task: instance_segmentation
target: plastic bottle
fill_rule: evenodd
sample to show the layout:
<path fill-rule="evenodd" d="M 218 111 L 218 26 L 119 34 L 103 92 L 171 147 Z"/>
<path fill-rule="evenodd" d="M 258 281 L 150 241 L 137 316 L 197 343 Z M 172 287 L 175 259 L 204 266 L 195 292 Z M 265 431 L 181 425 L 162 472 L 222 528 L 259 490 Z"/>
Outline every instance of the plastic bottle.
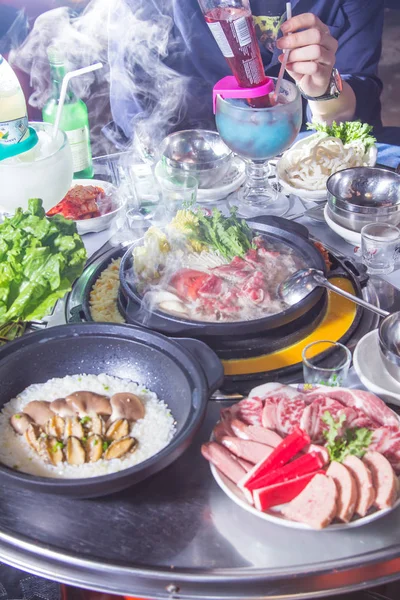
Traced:
<path fill-rule="evenodd" d="M 60 121 L 60 127 L 67 135 L 72 154 L 74 174 L 74 179 L 83 178 L 89 178 L 93 177 L 92 157 L 90 144 L 88 111 L 85 103 L 80 99 L 69 89 L 67 93 Z M 48 48 L 48 56 L 53 84 L 51 97 L 44 107 L 42 113 L 44 122 L 55 123 L 56 115 L 62 82 L 66 72 L 63 58 L 55 47 Z"/>
<path fill-rule="evenodd" d="M 18 79 L 16 75 L 11 67 L 0 53 L 0 144 L 4 146 L 17 144 L 23 141 L 29 136 L 27 112 L 25 98 Z"/>

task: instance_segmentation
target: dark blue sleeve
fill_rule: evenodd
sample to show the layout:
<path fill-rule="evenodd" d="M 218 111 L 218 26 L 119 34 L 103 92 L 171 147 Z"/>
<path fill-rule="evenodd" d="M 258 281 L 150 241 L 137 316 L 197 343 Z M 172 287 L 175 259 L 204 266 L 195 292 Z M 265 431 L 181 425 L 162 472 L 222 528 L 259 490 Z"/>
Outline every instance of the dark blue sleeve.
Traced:
<path fill-rule="evenodd" d="M 348 82 L 355 92 L 357 102 L 355 118 L 376 125 L 380 124 L 380 94 L 383 86 L 377 75 L 378 65 L 381 53 L 381 44 L 383 28 L 384 6 L 383 0 L 344 0 L 341 9 L 343 20 L 336 26 L 331 28 L 331 32 L 338 40 L 339 44 L 336 61 L 336 65 L 344 80 Z"/>

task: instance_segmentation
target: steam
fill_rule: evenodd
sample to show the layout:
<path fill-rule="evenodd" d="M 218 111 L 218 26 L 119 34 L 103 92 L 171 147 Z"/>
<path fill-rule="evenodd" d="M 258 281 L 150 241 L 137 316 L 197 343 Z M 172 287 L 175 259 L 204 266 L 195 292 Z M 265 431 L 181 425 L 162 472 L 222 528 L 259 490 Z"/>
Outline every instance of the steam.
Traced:
<path fill-rule="evenodd" d="M 185 113 L 185 100 L 190 78 L 179 74 L 168 66 L 168 56 L 179 56 L 183 46 L 172 36 L 172 0 L 164 0 L 157 8 L 152 0 L 91 0 L 84 12 L 77 16 L 64 6 L 47 12 L 38 17 L 30 34 L 21 47 L 12 50 L 10 57 L 11 64 L 30 74 L 31 84 L 35 91 L 29 99 L 31 106 L 42 108 L 50 96 L 51 84 L 46 51 L 50 45 L 55 45 L 64 56 L 67 69 L 71 70 L 100 61 L 105 65 L 103 69 L 74 80 L 71 85 L 76 95 L 84 100 L 88 105 L 93 154 L 98 155 L 109 152 L 109 145 L 100 130 L 112 119 L 110 100 L 110 92 L 116 97 L 127 99 L 126 105 L 120 105 L 126 130 L 133 131 L 134 146 L 147 156 L 152 156 L 154 150 L 169 131 L 178 125 Z"/>

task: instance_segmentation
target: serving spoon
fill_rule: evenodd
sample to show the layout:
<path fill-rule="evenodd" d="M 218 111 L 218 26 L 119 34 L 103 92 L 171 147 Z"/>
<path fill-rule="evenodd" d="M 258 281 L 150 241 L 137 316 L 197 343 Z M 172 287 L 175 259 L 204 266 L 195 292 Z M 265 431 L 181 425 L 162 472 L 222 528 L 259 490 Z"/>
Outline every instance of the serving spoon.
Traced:
<path fill-rule="evenodd" d="M 297 271 L 279 285 L 278 292 L 281 298 L 290 306 L 298 303 L 311 293 L 316 287 L 323 287 L 346 298 L 347 299 L 383 317 L 387 317 L 390 313 L 352 294 L 345 291 L 329 282 L 322 271 L 313 268 L 309 268 Z"/>

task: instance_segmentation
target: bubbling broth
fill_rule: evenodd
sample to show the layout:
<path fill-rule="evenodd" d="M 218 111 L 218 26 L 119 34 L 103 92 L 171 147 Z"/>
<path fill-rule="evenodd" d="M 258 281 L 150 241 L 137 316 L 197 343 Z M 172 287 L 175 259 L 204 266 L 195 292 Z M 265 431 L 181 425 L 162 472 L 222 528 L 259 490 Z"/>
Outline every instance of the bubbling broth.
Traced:
<path fill-rule="evenodd" d="M 185 252 L 181 249 L 172 250 L 168 255 L 161 269 L 156 276 L 146 281 L 141 276 L 135 278 L 135 284 L 142 297 L 143 305 L 149 310 L 158 310 L 188 320 L 211 322 L 231 322 L 246 321 L 263 318 L 283 311 L 288 307 L 278 294 L 279 285 L 292 274 L 307 265 L 287 245 L 272 243 L 263 237 L 254 237 L 252 246 L 242 257 L 234 256 L 229 262 L 217 251 Z"/>

